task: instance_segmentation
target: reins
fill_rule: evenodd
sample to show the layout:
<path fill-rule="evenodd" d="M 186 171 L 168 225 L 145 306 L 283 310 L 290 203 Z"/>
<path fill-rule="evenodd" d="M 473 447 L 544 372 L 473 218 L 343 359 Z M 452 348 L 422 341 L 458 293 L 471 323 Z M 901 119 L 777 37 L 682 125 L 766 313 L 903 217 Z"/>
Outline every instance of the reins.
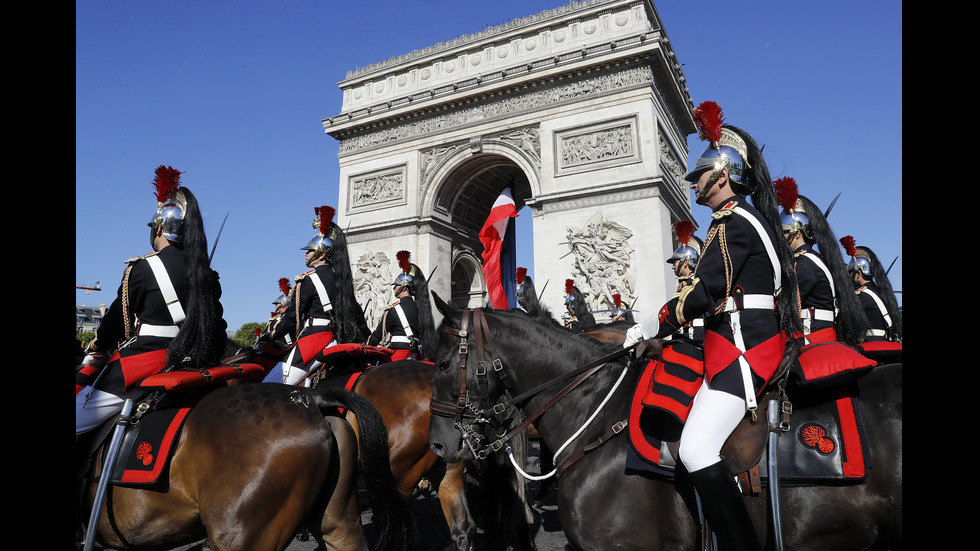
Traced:
<path fill-rule="evenodd" d="M 505 444 L 525 429 L 561 399 L 610 362 L 629 354 L 634 347 L 624 348 L 594 360 L 572 371 L 558 376 L 516 396 L 498 402 L 488 409 L 488 386 L 484 344 L 485 339 L 490 351 L 491 365 L 507 389 L 505 394 L 510 394 L 513 389 L 509 378 L 503 368 L 503 364 L 497 356 L 495 346 L 482 310 L 469 309 L 463 312 L 460 330 L 444 326 L 442 331 L 461 338 L 459 352 L 460 360 L 460 392 L 455 405 L 432 399 L 430 405 L 431 413 L 441 416 L 452 416 L 458 428 L 464 418 L 472 418 L 480 422 L 492 422 L 502 426 L 495 418 L 512 406 L 574 377 L 572 381 L 554 395 L 541 407 L 518 424 L 502 434 L 493 442 L 479 449 L 473 449 L 474 454 L 481 459 L 504 448 Z M 480 393 L 481 409 L 471 406 L 467 392 L 467 368 L 471 317 L 479 361 L 476 372 Z M 560 450 L 568 445 L 587 425 L 588 421 Z M 589 420 L 594 419 L 598 409 Z M 618 426 L 617 434 L 623 428 Z"/>

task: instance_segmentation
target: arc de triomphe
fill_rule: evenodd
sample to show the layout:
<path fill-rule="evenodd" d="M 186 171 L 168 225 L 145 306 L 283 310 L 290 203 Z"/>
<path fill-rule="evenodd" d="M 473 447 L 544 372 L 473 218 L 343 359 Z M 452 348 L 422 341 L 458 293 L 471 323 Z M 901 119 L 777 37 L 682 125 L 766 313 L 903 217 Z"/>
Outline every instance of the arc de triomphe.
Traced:
<path fill-rule="evenodd" d="M 672 228 L 676 220 L 691 219 L 689 193 L 683 180 L 688 156 L 686 136 L 696 131 L 692 119 L 693 106 L 681 68 L 651 0 L 589 0 L 572 3 L 351 71 L 339 85 L 344 94 L 341 112 L 323 121 L 325 132 L 339 141 L 340 189 L 336 221 L 345 228 L 359 293 L 370 326 L 390 297 L 390 283 L 398 271 L 394 255 L 405 249 L 430 278 L 429 289 L 463 307 L 486 305 L 478 233 L 500 191 L 509 185 L 522 216 L 532 215 L 534 278 L 538 292 L 549 281 L 541 300 L 559 316 L 563 310 L 564 280 L 573 277 L 595 311 L 610 308 L 614 292 L 638 309 L 637 320 L 653 314 L 674 291 L 675 280 L 666 259 L 674 248 Z"/>

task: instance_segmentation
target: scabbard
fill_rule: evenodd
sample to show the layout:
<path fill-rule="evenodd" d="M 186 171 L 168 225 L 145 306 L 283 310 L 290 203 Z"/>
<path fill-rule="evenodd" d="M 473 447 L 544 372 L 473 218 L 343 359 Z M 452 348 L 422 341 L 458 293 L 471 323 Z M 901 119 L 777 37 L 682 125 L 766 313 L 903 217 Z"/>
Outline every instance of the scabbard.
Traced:
<path fill-rule="evenodd" d="M 774 543 L 773 550 L 778 551 L 784 551 L 781 518 L 781 510 L 779 498 L 778 446 L 779 429 L 781 406 L 780 400 L 770 400 L 768 406 L 768 420 L 770 429 L 768 447 L 768 484 L 773 521 Z"/>
<path fill-rule="evenodd" d="M 126 399 L 120 415 L 116 420 L 113 434 L 99 481 L 95 498 L 90 514 L 87 531 L 85 535 L 84 551 L 92 551 L 100 512 L 110 480 L 116 458 L 118 454 L 125 431 L 131 424 L 131 415 L 133 407 L 133 399 Z"/>

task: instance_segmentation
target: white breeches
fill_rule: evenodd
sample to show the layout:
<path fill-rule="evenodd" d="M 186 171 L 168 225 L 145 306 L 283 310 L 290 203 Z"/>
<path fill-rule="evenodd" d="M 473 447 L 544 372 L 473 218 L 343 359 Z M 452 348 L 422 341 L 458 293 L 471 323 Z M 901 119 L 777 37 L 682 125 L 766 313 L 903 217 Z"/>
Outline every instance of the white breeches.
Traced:
<path fill-rule="evenodd" d="M 678 455 L 688 472 L 693 472 L 712 465 L 721 460 L 720 451 L 725 442 L 745 415 L 745 400 L 726 392 L 711 389 L 706 379 L 696 395 L 680 437 Z"/>
<path fill-rule="evenodd" d="M 134 390 L 120 396 L 87 387 L 76 395 L 76 440 L 82 434 L 96 428 L 103 423 L 121 411 L 124 403 L 127 398 L 136 400 L 146 393 L 140 390 Z"/>
<path fill-rule="evenodd" d="M 299 346 L 294 346 L 285 360 L 281 362 L 272 369 L 263 380 L 264 383 L 281 383 L 294 386 L 302 382 L 302 386 L 309 386 L 309 381 L 305 378 L 321 364 L 315 360 L 310 361 L 308 365 L 300 366 L 293 365 L 293 361 L 299 360 L 293 356 L 299 354 Z M 330 341 L 326 348 L 337 345 L 336 339 Z"/>

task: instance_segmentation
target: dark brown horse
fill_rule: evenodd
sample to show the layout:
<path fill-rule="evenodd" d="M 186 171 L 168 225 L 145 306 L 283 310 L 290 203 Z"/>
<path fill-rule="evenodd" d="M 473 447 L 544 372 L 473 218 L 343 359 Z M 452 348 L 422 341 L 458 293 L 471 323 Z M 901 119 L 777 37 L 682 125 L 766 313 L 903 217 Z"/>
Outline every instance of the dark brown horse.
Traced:
<path fill-rule="evenodd" d="M 443 318 L 434 387 L 430 442 L 434 450 L 448 461 L 463 460 L 486 452 L 484 445 L 498 437 L 484 432 L 485 422 L 478 422 L 508 389 L 535 424 L 542 437 L 556 453 L 556 463 L 563 466 L 558 479 L 558 512 L 567 538 L 575 549 L 670 550 L 694 550 L 698 540 L 698 526 L 673 480 L 626 474 L 624 467 L 628 441 L 624 431 L 610 434 L 610 428 L 628 417 L 630 399 L 640 373 L 624 360 L 609 361 L 558 400 L 551 399 L 573 379 L 578 369 L 623 350 L 519 313 L 493 310 L 461 311 L 434 297 Z M 785 548 L 796 550 L 853 549 L 900 549 L 902 544 L 902 442 L 901 363 L 878 366 L 860 380 L 863 422 L 868 429 L 873 466 L 863 484 L 783 487 L 779 490 Z M 769 533 L 768 499 L 748 497 L 746 502 L 760 538 Z M 498 360 L 503 372 L 479 377 L 475 368 L 479 361 Z M 487 357 L 477 357 L 481 345 Z M 464 342 L 468 356 L 460 354 Z"/>
<path fill-rule="evenodd" d="M 534 549 L 527 524 L 530 518 L 523 499 L 523 480 L 519 480 L 509 466 L 496 463 L 480 465 L 457 462 L 448 463 L 434 453 L 429 446 L 430 405 L 435 365 L 410 359 L 371 366 L 360 376 L 352 390 L 370 400 L 378 410 L 388 430 L 392 471 L 402 494 L 408 499 L 422 478 L 426 478 L 436 490 L 456 551 L 470 551 L 474 546 L 478 524 L 467 501 L 464 483 L 464 473 L 468 467 L 471 475 L 476 471 L 480 485 L 497 493 L 495 497 L 486 499 L 478 519 L 484 524 L 488 549 L 505 549 L 509 543 L 515 543 L 520 551 Z M 347 418 L 353 426 L 357 426 L 356 416 L 348 413 Z M 510 542 L 510 536 L 515 536 L 517 541 Z M 497 529 L 491 529 L 491 524 L 498 524 Z"/>
<path fill-rule="evenodd" d="M 360 457 L 379 534 L 378 549 L 408 550 L 413 532 L 410 513 L 391 476 L 384 423 L 369 401 L 358 395 L 334 390 L 315 390 L 272 384 L 248 384 L 219 388 L 203 397 L 187 416 L 171 464 L 156 484 L 138 487 L 110 486 L 99 514 L 96 542 L 113 549 L 152 549 L 192 543 L 206 537 L 214 550 L 283 550 L 303 526 L 316 538 L 321 549 L 367 551 L 356 495 L 359 439 Z M 83 517 L 91 514 L 96 486 L 90 483 L 83 499 Z M 338 413 L 340 406 L 356 412 L 359 421 L 357 433 Z"/>

